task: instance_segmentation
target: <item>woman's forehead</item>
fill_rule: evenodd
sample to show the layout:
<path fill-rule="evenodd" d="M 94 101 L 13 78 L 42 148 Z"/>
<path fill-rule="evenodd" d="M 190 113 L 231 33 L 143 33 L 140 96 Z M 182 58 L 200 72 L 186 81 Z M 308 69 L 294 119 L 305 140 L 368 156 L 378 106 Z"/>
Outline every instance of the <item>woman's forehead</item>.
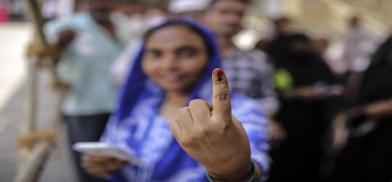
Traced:
<path fill-rule="evenodd" d="M 184 45 L 202 46 L 203 44 L 203 40 L 201 36 L 195 32 L 190 30 L 190 28 L 185 26 L 186 25 L 174 25 L 172 26 L 164 27 L 154 32 L 148 39 L 146 43 L 146 47 L 153 46 L 163 46 L 168 47 Z"/>

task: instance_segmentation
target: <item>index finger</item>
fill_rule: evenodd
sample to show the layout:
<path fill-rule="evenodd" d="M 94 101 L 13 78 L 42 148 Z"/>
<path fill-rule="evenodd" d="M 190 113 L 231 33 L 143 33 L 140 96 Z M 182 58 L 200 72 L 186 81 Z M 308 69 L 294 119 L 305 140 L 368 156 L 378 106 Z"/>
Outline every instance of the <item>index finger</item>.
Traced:
<path fill-rule="evenodd" d="M 212 120 L 215 121 L 227 121 L 231 120 L 231 108 L 230 91 L 229 89 L 228 80 L 224 72 L 221 68 L 217 68 L 213 70 L 212 79 L 212 86 L 213 90 L 212 105 Z"/>

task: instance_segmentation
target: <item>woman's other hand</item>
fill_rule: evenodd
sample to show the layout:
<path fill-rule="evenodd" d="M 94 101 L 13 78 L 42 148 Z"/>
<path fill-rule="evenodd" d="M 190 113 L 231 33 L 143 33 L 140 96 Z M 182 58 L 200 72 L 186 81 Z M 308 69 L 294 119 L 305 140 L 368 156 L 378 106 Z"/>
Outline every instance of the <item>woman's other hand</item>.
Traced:
<path fill-rule="evenodd" d="M 129 164 L 128 163 L 127 161 L 126 161 L 111 157 L 100 156 L 84 155 L 82 158 L 82 166 L 86 171 L 88 173 L 94 176 L 100 177 L 104 177 L 115 171 L 116 171 Z"/>

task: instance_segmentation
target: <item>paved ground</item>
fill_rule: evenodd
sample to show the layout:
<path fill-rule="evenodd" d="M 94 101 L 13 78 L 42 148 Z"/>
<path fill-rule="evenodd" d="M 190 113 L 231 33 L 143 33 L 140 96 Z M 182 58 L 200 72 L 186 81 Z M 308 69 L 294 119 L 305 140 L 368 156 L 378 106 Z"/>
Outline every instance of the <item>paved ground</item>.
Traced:
<path fill-rule="evenodd" d="M 26 75 L 25 63 L 23 59 L 23 50 L 28 39 L 31 33 L 29 26 L 26 24 L 0 24 L 0 182 L 11 182 L 16 173 L 17 158 L 15 146 L 15 142 L 20 129 L 20 124 L 24 121 L 26 117 L 25 113 L 26 109 Z M 53 152 L 49 161 L 40 180 L 42 182 L 75 182 L 74 174 L 71 168 L 71 162 L 66 147 L 66 141 L 63 133 L 64 128 L 61 124 L 57 133 L 61 136 L 59 146 L 57 150 Z M 39 124 L 41 128 L 49 125 L 54 116 L 54 105 L 56 100 L 56 96 L 47 86 L 48 78 L 47 74 L 43 73 L 40 76 L 42 81 L 39 87 L 41 92 L 40 97 L 41 99 L 40 104 Z"/>

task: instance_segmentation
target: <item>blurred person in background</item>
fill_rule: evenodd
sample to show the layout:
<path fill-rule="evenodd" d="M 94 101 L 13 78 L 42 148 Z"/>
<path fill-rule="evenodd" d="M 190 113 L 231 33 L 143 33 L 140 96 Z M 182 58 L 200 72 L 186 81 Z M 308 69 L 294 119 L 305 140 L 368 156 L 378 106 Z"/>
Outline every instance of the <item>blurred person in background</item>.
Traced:
<path fill-rule="evenodd" d="M 334 127 L 334 139 L 333 143 L 336 150 L 343 148 L 337 159 L 331 181 L 336 182 L 390 182 L 392 178 L 392 147 L 389 143 L 392 139 L 392 44 L 392 36 L 381 45 L 372 57 L 372 61 L 365 72 L 360 85 L 356 99 L 351 105 L 350 109 L 339 116 L 345 119 L 335 120 Z"/>
<path fill-rule="evenodd" d="M 75 0 L 58 0 L 57 5 L 57 17 L 59 17 L 69 15 L 75 12 L 75 5 L 76 5 L 78 1 L 75 2 Z"/>
<path fill-rule="evenodd" d="M 261 41 L 265 41 L 263 47 L 260 48 L 265 49 L 267 54 L 273 57 L 279 56 L 280 53 L 281 55 L 280 49 L 286 45 L 280 45 L 285 43 L 284 41 L 280 41 L 282 37 L 286 37 L 297 32 L 295 30 L 293 25 L 294 23 L 292 19 L 288 17 L 284 16 L 274 19 L 273 23 L 274 27 L 273 30 L 268 37 Z"/>
<path fill-rule="evenodd" d="M 344 46 L 341 60 L 343 61 L 346 67 L 347 73 L 359 73 L 364 71 L 370 62 L 371 55 L 375 50 L 380 42 L 380 37 L 375 33 L 363 26 L 361 18 L 357 14 L 356 16 L 351 17 L 348 23 L 348 28 L 347 32 L 344 37 Z"/>
<path fill-rule="evenodd" d="M 120 20 L 119 25 L 122 29 L 124 35 L 128 35 L 129 39 L 128 43 L 126 47 L 116 59 L 114 63 L 111 68 L 111 72 L 117 84 L 120 85 L 123 83 L 129 71 L 130 66 L 129 65 L 133 64 L 133 59 L 141 45 L 142 40 L 142 36 L 148 28 L 152 26 L 160 23 L 166 19 L 166 15 L 160 10 L 145 4 L 141 1 L 126 1 L 120 4 L 120 11 L 113 17 Z"/>
<path fill-rule="evenodd" d="M 76 4 L 80 1 L 68 0 L 46 0 L 42 1 L 41 11 L 44 19 L 47 22 L 56 18 L 58 18 L 64 16 L 70 15 L 75 12 L 75 4 Z"/>
<path fill-rule="evenodd" d="M 58 1 L 54 0 L 47 0 L 43 2 L 41 10 L 42 12 L 42 16 L 43 16 L 45 21 L 49 21 L 55 19 L 57 16 L 57 9 L 56 9 Z"/>
<path fill-rule="evenodd" d="M 331 53 L 330 54 L 329 49 L 331 45 L 331 41 L 329 37 L 324 36 L 320 36 L 312 39 L 312 49 L 324 59 L 334 73 L 334 74 L 339 75 L 343 75 L 345 71 L 344 68 L 345 67 L 343 63 L 338 59 L 333 57 Z"/>
<path fill-rule="evenodd" d="M 364 72 L 368 66 L 371 61 L 371 56 L 375 51 L 377 46 L 380 41 L 380 37 L 375 33 L 370 30 L 364 26 L 361 19 L 358 15 L 354 15 L 349 19 L 348 24 L 348 31 L 344 38 L 343 51 L 340 59 L 344 66 L 345 71 L 344 78 L 346 82 L 345 96 L 344 98 L 346 103 L 348 103 L 343 106 L 347 108 L 351 106 L 350 104 L 355 103 L 357 99 Z M 339 141 L 339 142 L 341 146 L 343 141 Z M 344 132 L 338 132 L 343 135 Z"/>
<path fill-rule="evenodd" d="M 272 39 L 283 35 L 286 35 L 294 33 L 295 31 L 293 23 L 294 23 L 292 19 L 291 18 L 286 16 L 283 16 L 278 18 L 273 21 L 274 26 L 274 30 L 271 37 Z"/>
<path fill-rule="evenodd" d="M 111 67 L 111 73 L 117 84 L 121 85 L 129 70 L 128 69 L 136 52 L 140 45 L 142 35 L 146 29 L 149 23 L 148 18 L 146 14 L 149 7 L 140 1 L 136 1 L 134 0 L 130 1 L 124 0 L 117 3 L 117 11 L 113 13 L 112 18 L 117 25 L 121 30 L 120 34 L 128 38 L 128 42 L 126 46 L 122 52 L 118 56 Z"/>
<path fill-rule="evenodd" d="M 114 82 L 109 69 L 115 59 L 121 51 L 127 40 L 119 36 L 119 29 L 111 19 L 111 15 L 115 4 L 113 0 L 88 0 L 84 3 L 86 9 L 73 15 L 62 17 L 50 22 L 46 26 L 46 33 L 49 39 L 60 54 L 60 58 L 57 64 L 57 71 L 63 83 L 67 85 L 69 89 L 66 93 L 62 109 L 64 122 L 67 124 L 70 146 L 77 142 L 89 142 L 98 141 L 106 125 L 107 121 L 113 110 L 115 104 L 118 91 L 118 87 Z M 102 181 L 102 180 L 86 174 L 80 166 L 80 153 L 72 151 L 80 181 Z"/>
<path fill-rule="evenodd" d="M 271 151 L 273 162 L 268 182 L 307 181 L 311 181 L 316 182 L 321 181 L 320 172 L 322 153 L 321 144 L 328 128 L 328 124 L 326 120 L 325 106 L 327 99 L 341 94 L 342 88 L 336 84 L 336 80 L 332 72 L 320 56 L 311 50 L 311 40 L 304 34 L 295 33 L 290 35 L 284 35 L 277 37 L 275 41 L 281 47 L 274 47 L 279 50 L 274 50 L 273 60 L 275 64 L 275 82 L 280 98 L 281 107 L 276 116 L 277 121 L 283 126 L 287 134 L 286 139 L 277 147 Z"/>
<path fill-rule="evenodd" d="M 131 181 L 144 182 L 160 181 L 177 182 L 234 181 L 245 181 L 256 182 L 264 178 L 269 167 L 267 125 L 266 117 L 262 113 L 257 103 L 243 96 L 230 92 L 227 78 L 220 66 L 220 56 L 218 47 L 213 33 L 200 23 L 187 19 L 171 19 L 159 25 L 148 30 L 143 39 L 143 47 L 138 53 L 131 70 L 123 86 L 117 109 L 109 122 L 102 140 L 111 144 L 133 151 L 133 155 L 137 160 L 129 163 L 115 158 L 86 155 L 83 159 L 83 165 L 92 175 L 107 177 L 112 181 L 121 182 Z"/>
<path fill-rule="evenodd" d="M 180 17 L 183 16 L 187 17 L 191 17 L 197 20 L 202 20 L 204 16 L 205 12 L 210 4 L 210 0 L 171 0 L 169 4 L 169 12 L 174 16 Z"/>
<path fill-rule="evenodd" d="M 222 61 L 222 65 L 226 72 L 230 81 L 232 90 L 242 94 L 258 101 L 264 112 L 272 118 L 278 108 L 278 100 L 277 100 L 273 85 L 273 67 L 270 63 L 266 54 L 260 51 L 244 51 L 239 49 L 233 42 L 233 38 L 242 28 L 242 21 L 247 9 L 250 5 L 250 1 L 244 0 L 211 0 L 210 5 L 205 15 L 204 22 L 216 33 L 219 43 L 223 60 Z M 272 122 L 271 135 L 274 138 L 278 140 L 284 138 L 284 132 L 276 122 Z"/>
<path fill-rule="evenodd" d="M 147 6 L 141 2 L 136 0 L 119 0 L 116 4 L 116 8 L 111 17 L 111 18 L 118 28 L 120 32 L 119 33 L 122 38 L 128 39 L 128 43 L 140 38 L 146 28 L 146 22 L 145 15 L 147 10 Z"/>
<path fill-rule="evenodd" d="M 256 44 L 254 48 L 256 50 L 261 50 L 259 51 L 267 52 L 268 50 L 268 48 L 271 42 L 271 40 L 265 37 L 264 37 L 260 39 Z"/>
<path fill-rule="evenodd" d="M 263 51 L 268 52 L 269 46 L 272 41 L 277 37 L 282 36 L 280 35 L 285 35 L 294 33 L 295 31 L 293 24 L 293 20 L 291 18 L 284 16 L 274 19 L 273 22 L 273 30 L 266 36 L 265 36 L 258 41 L 255 47 L 255 48 Z"/>

